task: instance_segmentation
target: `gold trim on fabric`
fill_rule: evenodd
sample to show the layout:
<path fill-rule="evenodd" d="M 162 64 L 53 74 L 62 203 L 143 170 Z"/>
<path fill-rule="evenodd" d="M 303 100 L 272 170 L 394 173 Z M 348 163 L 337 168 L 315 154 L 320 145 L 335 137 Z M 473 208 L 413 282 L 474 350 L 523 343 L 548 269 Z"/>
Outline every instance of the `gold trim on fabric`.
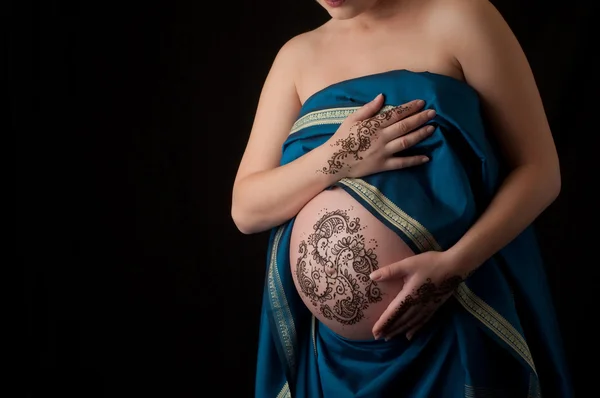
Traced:
<path fill-rule="evenodd" d="M 277 398 L 291 398 L 291 394 L 288 383 L 286 382 L 281 390 L 276 397 Z"/>
<path fill-rule="evenodd" d="M 441 251 L 442 249 L 433 236 L 424 226 L 403 211 L 375 187 L 360 179 L 350 179 L 346 178 L 339 181 L 344 185 L 350 188 L 375 209 L 380 214 L 412 240 L 421 252 L 432 250 Z M 456 290 L 455 295 L 464 308 L 472 314 L 495 333 L 521 356 L 530 366 L 532 370 L 536 372 L 532 357 L 528 346 L 521 334 L 503 317 L 474 293 L 463 283 Z"/>
<path fill-rule="evenodd" d="M 317 353 L 316 340 L 316 319 L 313 314 L 311 321 L 311 330 L 312 340 L 315 357 L 319 356 L 318 355 Z"/>
<path fill-rule="evenodd" d="M 281 226 L 275 234 L 272 248 L 268 274 L 268 287 L 271 304 L 276 323 L 279 329 L 279 336 L 284 349 L 286 359 L 290 368 L 294 373 L 296 362 L 294 348 L 296 344 L 296 332 L 295 327 L 287 301 L 279 273 L 276 258 L 280 240 L 285 227 Z M 290 320 L 290 325 L 286 321 L 286 317 Z"/>
<path fill-rule="evenodd" d="M 290 134 L 296 133 L 302 129 L 318 125 L 333 124 L 340 124 L 351 114 L 361 107 L 345 107 L 343 108 L 333 108 L 314 111 L 307 114 L 298 119 L 293 125 L 291 129 Z M 393 106 L 388 105 L 380 109 L 379 114 L 393 108 Z"/>
<path fill-rule="evenodd" d="M 338 182 L 351 189 L 372 206 L 377 212 L 383 216 L 393 225 L 401 231 L 410 239 L 421 252 L 430 251 L 430 250 L 441 251 L 442 249 L 430 232 L 421 224 L 416 220 L 403 211 L 394 203 L 390 200 L 376 187 L 369 184 L 363 180 L 357 179 L 344 178 Z"/>
<path fill-rule="evenodd" d="M 509 390 L 500 388 L 477 387 L 469 385 L 465 385 L 465 398 L 516 398 L 514 391 Z"/>
<path fill-rule="evenodd" d="M 465 398 L 517 398 L 511 396 L 506 392 L 499 389 L 496 389 L 484 387 L 477 387 L 469 385 L 465 385 Z"/>
<path fill-rule="evenodd" d="M 473 315 L 488 327 L 493 330 L 498 337 L 499 337 L 519 354 L 529 365 L 533 371 L 537 374 L 530 350 L 525 340 L 519 332 L 503 317 L 468 288 L 464 282 L 458 288 L 454 294 L 458 301 Z"/>
<path fill-rule="evenodd" d="M 516 398 L 514 391 L 499 388 L 477 387 L 469 385 L 465 385 L 465 398 Z M 527 398 L 542 398 L 541 394 L 539 390 L 539 385 L 537 381 L 537 376 L 531 372 L 530 377 L 529 386 L 527 394 Z"/>
<path fill-rule="evenodd" d="M 530 377 L 529 390 L 528 394 L 528 398 L 542 398 L 539 382 L 537 375 L 531 372 Z"/>

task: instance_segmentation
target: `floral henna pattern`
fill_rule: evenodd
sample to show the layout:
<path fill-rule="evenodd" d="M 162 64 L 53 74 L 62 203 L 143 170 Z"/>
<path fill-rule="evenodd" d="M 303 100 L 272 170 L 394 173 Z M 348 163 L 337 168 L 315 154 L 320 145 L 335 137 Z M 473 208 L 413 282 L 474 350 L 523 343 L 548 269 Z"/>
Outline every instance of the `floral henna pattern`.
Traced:
<path fill-rule="evenodd" d="M 313 226 L 314 232 L 308 236 L 307 240 L 300 243 L 299 248 L 300 257 L 297 262 L 296 273 L 301 291 L 321 313 L 325 318 L 337 321 L 345 325 L 353 325 L 365 317 L 363 312 L 371 304 L 382 300 L 381 293 L 376 282 L 370 280 L 369 274 L 378 268 L 377 257 L 373 249 L 365 247 L 365 238 L 359 233 L 361 221 L 357 218 L 351 220 L 343 210 L 337 210 L 326 214 Z"/>
<path fill-rule="evenodd" d="M 387 111 L 380 113 L 375 116 L 353 125 L 350 129 L 349 135 L 345 138 L 339 139 L 331 145 L 339 148 L 328 161 L 328 165 L 317 171 L 326 174 L 335 174 L 341 171 L 344 167 L 351 168 L 346 160 L 351 157 L 355 160 L 362 160 L 360 153 L 365 151 L 370 148 L 372 142 L 376 141 L 378 137 L 376 133 L 381 126 L 382 122 L 387 121 L 395 115 L 399 115 L 408 111 L 410 106 L 398 106 Z"/>
<path fill-rule="evenodd" d="M 399 306 L 385 323 L 382 327 L 382 331 L 385 331 L 410 308 L 417 305 L 423 306 L 423 310 L 434 312 L 428 307 L 432 304 L 438 304 L 444 298 L 450 294 L 463 282 L 464 278 L 457 276 L 453 276 L 446 279 L 437 286 L 429 279 L 428 279 L 417 289 L 412 293 L 406 296 Z"/>

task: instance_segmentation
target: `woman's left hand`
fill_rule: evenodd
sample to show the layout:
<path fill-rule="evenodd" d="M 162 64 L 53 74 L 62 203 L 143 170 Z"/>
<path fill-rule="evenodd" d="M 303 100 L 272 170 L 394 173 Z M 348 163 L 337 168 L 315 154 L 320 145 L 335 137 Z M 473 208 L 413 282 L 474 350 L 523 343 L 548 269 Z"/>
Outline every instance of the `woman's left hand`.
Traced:
<path fill-rule="evenodd" d="M 373 327 L 373 334 L 376 339 L 384 338 L 387 340 L 402 333 L 410 340 L 415 333 L 431 318 L 434 313 L 452 294 L 465 277 L 458 271 L 459 267 L 455 266 L 455 262 L 447 252 L 428 251 L 405 259 L 381 268 L 370 275 L 372 279 L 378 281 L 388 280 L 394 278 L 403 278 L 404 286 L 397 296 L 390 304 Z"/>

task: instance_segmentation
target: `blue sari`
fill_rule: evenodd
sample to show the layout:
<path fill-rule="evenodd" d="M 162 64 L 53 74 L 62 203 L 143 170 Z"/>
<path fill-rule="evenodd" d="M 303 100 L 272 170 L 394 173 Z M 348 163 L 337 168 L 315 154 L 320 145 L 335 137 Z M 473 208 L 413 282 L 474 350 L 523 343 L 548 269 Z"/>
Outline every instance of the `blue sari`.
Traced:
<path fill-rule="evenodd" d="M 448 398 L 469 397 L 541 397 L 572 397 L 572 392 L 552 302 L 535 236 L 530 227 L 473 273 L 410 342 L 401 337 L 387 341 L 356 341 L 343 338 L 316 320 L 302 302 L 293 284 L 289 260 L 289 242 L 294 219 L 273 229 L 270 235 L 265 287 L 261 316 L 255 393 L 258 398 L 303 397 L 420 397 Z M 408 244 L 415 253 L 449 248 L 465 233 L 489 203 L 505 174 L 496 150 L 484 127 L 477 93 L 464 82 L 440 74 L 395 70 L 352 79 L 331 85 L 311 96 L 304 104 L 288 138 L 283 146 L 281 164 L 287 164 L 322 144 L 334 133 L 346 117 L 381 92 L 385 94 L 386 108 L 418 99 L 425 100 L 427 108 L 436 110 L 433 135 L 410 150 L 414 153 L 427 154 L 432 161 L 415 168 L 384 172 L 357 179 L 342 179 L 338 184 Z"/>

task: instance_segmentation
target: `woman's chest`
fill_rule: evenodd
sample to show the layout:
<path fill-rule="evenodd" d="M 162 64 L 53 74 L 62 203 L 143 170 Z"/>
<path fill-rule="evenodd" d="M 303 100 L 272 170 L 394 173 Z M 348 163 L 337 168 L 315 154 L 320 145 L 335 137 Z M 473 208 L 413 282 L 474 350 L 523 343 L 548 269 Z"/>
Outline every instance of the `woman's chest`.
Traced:
<path fill-rule="evenodd" d="M 305 102 L 310 96 L 322 89 L 338 82 L 388 71 L 405 69 L 416 72 L 426 71 L 449 76 L 461 80 L 465 80 L 461 70 L 454 57 L 433 41 L 410 36 L 403 40 L 388 40 L 356 43 L 358 44 L 335 42 L 328 43 L 312 51 L 300 65 L 296 80 L 296 87 L 301 103 Z"/>

